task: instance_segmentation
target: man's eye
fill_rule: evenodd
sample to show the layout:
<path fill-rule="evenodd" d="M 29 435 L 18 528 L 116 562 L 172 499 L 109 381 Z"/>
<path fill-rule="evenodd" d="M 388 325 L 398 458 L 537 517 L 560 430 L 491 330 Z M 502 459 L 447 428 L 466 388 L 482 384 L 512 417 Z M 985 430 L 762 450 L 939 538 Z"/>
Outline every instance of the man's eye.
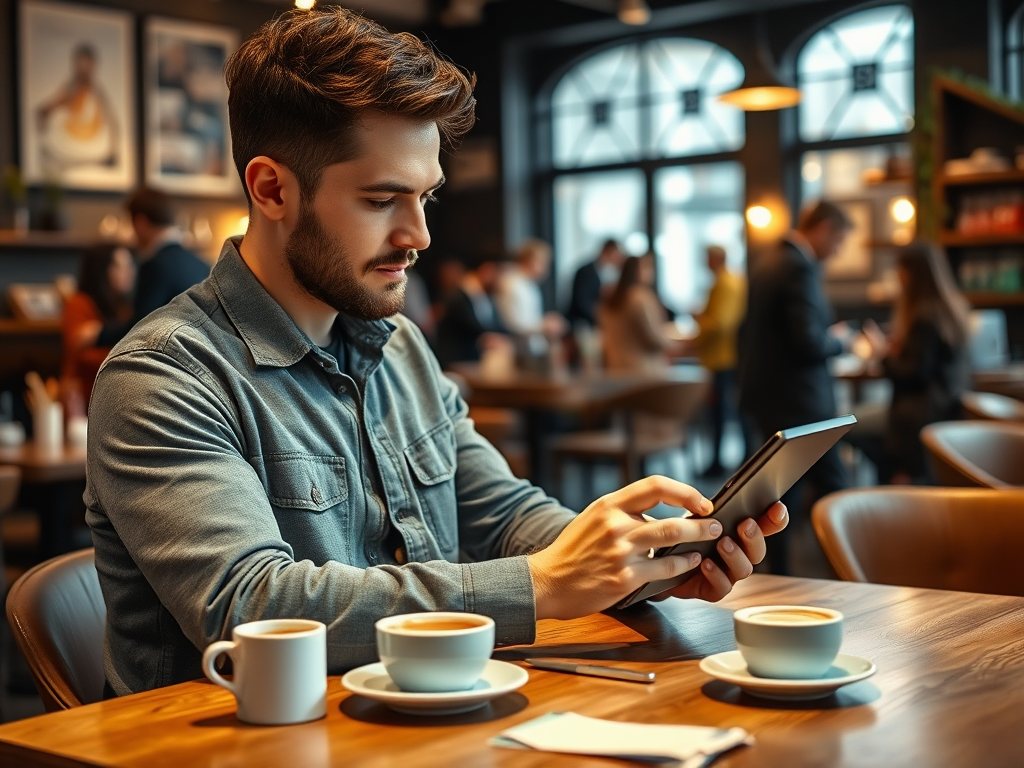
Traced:
<path fill-rule="evenodd" d="M 371 199 L 367 201 L 376 209 L 382 210 L 386 209 L 390 207 L 394 204 L 394 199 L 378 200 Z"/>

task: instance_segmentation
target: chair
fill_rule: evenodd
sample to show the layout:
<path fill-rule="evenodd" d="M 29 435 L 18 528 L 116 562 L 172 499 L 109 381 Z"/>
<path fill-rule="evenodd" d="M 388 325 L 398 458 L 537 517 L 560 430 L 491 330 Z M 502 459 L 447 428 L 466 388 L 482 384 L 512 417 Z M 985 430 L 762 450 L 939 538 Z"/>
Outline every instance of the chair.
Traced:
<path fill-rule="evenodd" d="M 103 662 L 103 641 L 106 612 L 94 563 L 94 552 L 91 548 L 56 557 L 33 567 L 13 585 L 6 601 L 6 612 L 15 639 L 27 662 L 46 711 L 53 712 L 99 701 L 103 698 L 104 679 Z"/>
<path fill-rule="evenodd" d="M 621 417 L 622 425 L 605 430 L 580 431 L 554 437 L 551 447 L 557 483 L 561 486 L 563 461 L 570 458 L 592 464 L 603 461 L 614 461 L 619 465 L 625 484 L 640 478 L 646 458 L 660 452 L 681 447 L 684 441 L 684 427 L 706 398 L 708 385 L 706 380 L 659 383 L 628 392 L 606 402 L 604 408 Z M 638 415 L 657 417 L 667 425 L 675 423 L 678 429 L 652 433 L 637 428 Z"/>
<path fill-rule="evenodd" d="M 1024 402 L 1011 397 L 991 392 L 968 392 L 961 394 L 961 403 L 966 417 L 975 420 L 1012 421 L 1024 421 Z"/>
<path fill-rule="evenodd" d="M 814 529 L 831 565 L 843 580 L 950 590 L 1024 596 L 1024 569 L 1020 568 L 1020 549 L 1024 539 L 1024 489 L 1011 491 L 971 488 L 890 487 L 845 490 L 820 499 L 811 512 Z"/>
<path fill-rule="evenodd" d="M 940 422 L 926 426 L 921 433 L 921 439 L 929 455 L 938 484 L 942 486 L 1004 488 L 1024 485 L 1024 463 L 1020 458 L 1024 453 L 1024 424 L 992 421 L 958 421 L 954 422 Z"/>

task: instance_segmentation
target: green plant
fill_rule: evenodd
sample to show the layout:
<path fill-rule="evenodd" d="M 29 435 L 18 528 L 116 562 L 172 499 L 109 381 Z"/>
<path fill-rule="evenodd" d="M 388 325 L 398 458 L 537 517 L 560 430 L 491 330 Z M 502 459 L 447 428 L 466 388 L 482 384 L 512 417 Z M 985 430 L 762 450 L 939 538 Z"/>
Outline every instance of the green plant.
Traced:
<path fill-rule="evenodd" d="M 5 167 L 3 175 L 3 185 L 6 196 L 10 202 L 17 206 L 25 203 L 27 196 L 27 189 L 22 176 L 18 167 L 14 165 L 9 165 Z"/>

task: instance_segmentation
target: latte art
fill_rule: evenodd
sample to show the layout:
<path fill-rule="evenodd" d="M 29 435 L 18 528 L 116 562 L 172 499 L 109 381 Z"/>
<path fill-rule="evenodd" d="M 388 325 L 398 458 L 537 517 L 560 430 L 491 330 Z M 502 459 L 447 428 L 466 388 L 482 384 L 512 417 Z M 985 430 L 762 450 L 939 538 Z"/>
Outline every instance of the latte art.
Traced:
<path fill-rule="evenodd" d="M 775 611 L 767 611 L 749 616 L 749 622 L 768 625 L 789 625 L 816 624 L 833 620 L 835 617 L 831 614 L 819 611 L 805 610 L 779 610 Z"/>

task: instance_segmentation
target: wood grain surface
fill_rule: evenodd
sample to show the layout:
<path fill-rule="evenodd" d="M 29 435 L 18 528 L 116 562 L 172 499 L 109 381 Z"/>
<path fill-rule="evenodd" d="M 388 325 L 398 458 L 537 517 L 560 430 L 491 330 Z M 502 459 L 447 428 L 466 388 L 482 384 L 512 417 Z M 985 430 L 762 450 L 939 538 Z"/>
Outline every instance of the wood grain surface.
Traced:
<path fill-rule="evenodd" d="M 328 715 L 324 720 L 295 726 L 258 728 L 238 722 L 231 694 L 207 682 L 197 681 L 0 726 L 0 764 L 7 766 L 176 766 L 287 766 L 315 768 L 326 765 L 406 768 L 464 766 L 616 766 L 624 761 L 503 749 L 486 744 L 500 731 L 548 712 L 565 711 L 622 721 L 746 727 L 757 743 L 724 756 L 715 766 L 783 766 L 790 768 L 841 766 L 1024 766 L 1024 599 L 1017 598 L 756 575 L 743 583 L 720 605 L 673 600 L 568 622 L 541 621 L 536 646 L 498 650 L 495 657 L 519 663 L 530 655 L 547 655 L 656 671 L 658 682 L 645 685 L 531 669 L 527 685 L 475 712 L 442 718 L 400 715 L 375 702 L 346 692 L 335 677 L 330 678 Z M 875 661 L 877 675 L 815 702 L 773 702 L 756 699 L 705 675 L 697 666 L 703 656 L 734 648 L 731 609 L 762 604 L 812 604 L 841 610 L 847 618 L 843 650 Z"/>
<path fill-rule="evenodd" d="M 22 469 L 22 481 L 40 483 L 70 480 L 83 480 L 86 475 L 86 448 L 82 446 L 74 446 L 66 444 L 58 451 L 41 450 L 31 440 L 19 446 L 0 446 L 0 464 L 16 465 Z"/>

